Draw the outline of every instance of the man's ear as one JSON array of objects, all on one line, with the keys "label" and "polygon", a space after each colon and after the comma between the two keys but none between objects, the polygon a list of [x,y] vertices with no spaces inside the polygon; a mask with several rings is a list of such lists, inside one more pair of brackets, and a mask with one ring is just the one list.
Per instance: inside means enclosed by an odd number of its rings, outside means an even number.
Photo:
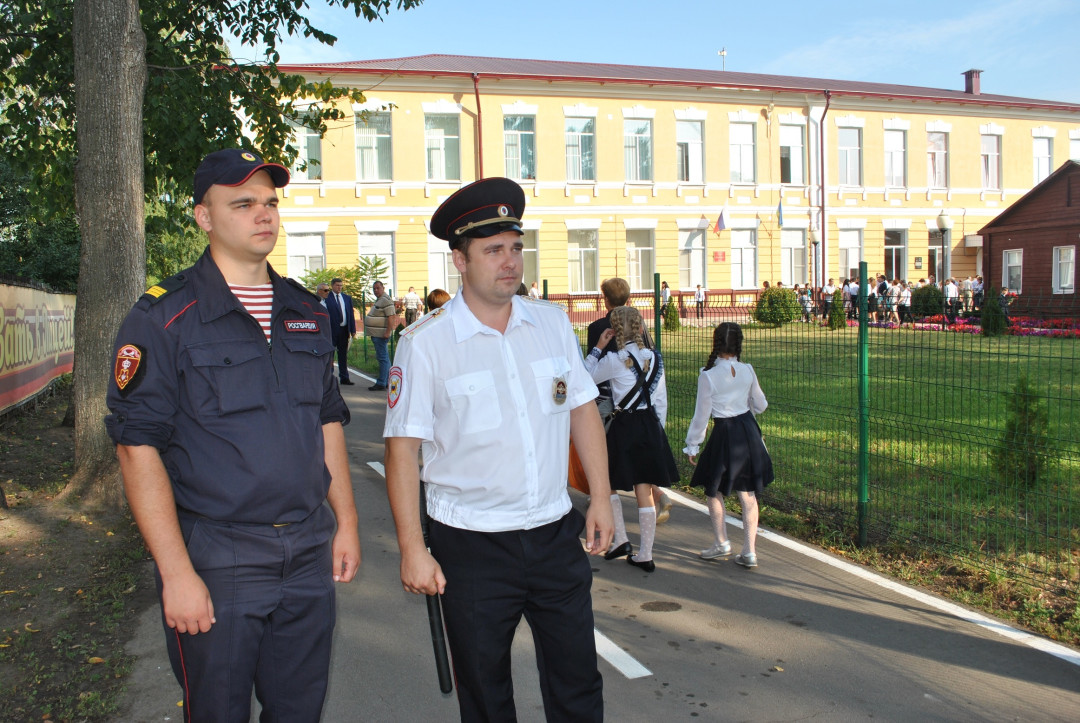
[{"label": "man's ear", "polygon": [[197,223],[204,231],[209,232],[212,230],[212,225],[209,211],[206,205],[200,203],[194,207],[194,217]]},{"label": "man's ear", "polygon": [[452,249],[452,260],[455,267],[460,272],[465,272],[467,265],[467,255],[460,249]]}]

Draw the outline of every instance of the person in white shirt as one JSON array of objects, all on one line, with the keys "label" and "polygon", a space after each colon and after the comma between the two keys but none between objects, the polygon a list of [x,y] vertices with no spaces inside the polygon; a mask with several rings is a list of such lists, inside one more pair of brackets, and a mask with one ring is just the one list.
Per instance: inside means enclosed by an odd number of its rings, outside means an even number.
[{"label": "person in white shirt", "polygon": [[403,298],[406,326],[410,325],[416,320],[423,305],[422,299],[416,292],[414,287],[410,286],[407,293]]},{"label": "person in white shirt", "polygon": [[538,284],[535,280],[530,286],[528,295],[530,299],[538,300],[542,298],[541,293],[538,287]]},{"label": "person in white shirt", "polygon": [[[521,220],[526,198],[519,184],[506,178],[488,178],[463,187],[440,206],[431,219],[431,234],[448,242],[462,283],[460,292],[440,308],[424,316],[402,333],[390,376],[385,425],[387,487],[401,554],[401,581],[406,592],[441,596],[462,721],[516,721],[510,665],[510,647],[522,614],[533,630],[547,720],[603,721],[602,679],[597,665],[591,595],[592,567],[579,538],[584,530],[588,552],[601,556],[609,547],[613,532],[603,426],[593,400],[598,391],[584,366],[578,342],[565,312],[558,306],[516,295],[523,273]],[[593,496],[585,518],[572,507],[567,488],[570,437],[578,451]],[[421,479],[430,520],[428,542],[423,537],[420,509]],[[423,475],[417,461],[423,447]]]},{"label": "person in white shirt", "polygon": [[699,283],[696,287],[694,298],[696,306],[696,318],[700,319],[703,318],[703,314],[706,298],[706,294]]},{"label": "person in white shirt", "polygon": [[831,308],[836,288],[834,284],[834,278],[830,278],[825,286],[821,289],[822,297],[822,314],[825,319],[829,318]]},{"label": "person in white shirt", "polygon": [[[610,559],[626,555],[628,563],[649,572],[656,570],[651,554],[658,520],[652,494],[652,485],[667,487],[679,480],[679,474],[664,429],[667,411],[667,395],[662,358],[659,352],[650,348],[644,338],[642,316],[635,307],[619,306],[610,312],[611,327],[602,332],[596,345],[585,359],[585,366],[596,383],[610,382],[617,410],[607,433],[608,453],[608,476],[614,490],[633,491],[637,499],[640,530],[639,552],[634,556],[626,534],[619,495],[613,492],[611,499],[615,528],[613,547],[604,557]],[[602,354],[614,338],[616,353]]]},{"label": "person in white shirt", "polygon": [[[734,559],[737,564],[750,568],[758,566],[755,546],[759,514],[757,497],[774,478],[773,466],[754,415],[763,412],[768,405],[752,366],[740,362],[743,337],[741,328],[735,322],[724,322],[714,330],[712,353],[699,377],[695,411],[687,432],[684,452],[696,467],[690,485],[704,488],[714,529],[715,542],[711,548],[701,551],[700,556],[708,561],[731,554],[731,542],[727,539],[723,497],[737,490],[743,512],[744,548]],[[710,417],[714,420],[713,432],[698,460],[699,448],[705,437]]]},{"label": "person in white shirt", "polygon": [[945,305],[945,314],[949,323],[954,323],[959,310],[960,302],[959,290],[954,279],[950,277],[945,281],[943,290]]}]

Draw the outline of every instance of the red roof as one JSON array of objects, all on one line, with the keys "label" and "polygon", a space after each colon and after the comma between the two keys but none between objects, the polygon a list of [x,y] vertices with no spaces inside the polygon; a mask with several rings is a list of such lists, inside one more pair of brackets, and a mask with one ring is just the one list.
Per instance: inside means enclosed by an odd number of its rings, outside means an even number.
[{"label": "red roof", "polygon": [[297,65],[279,65],[280,71],[296,73],[356,73],[374,75],[470,76],[475,73],[484,78],[555,80],[584,82],[695,86],[801,93],[821,93],[826,90],[841,95],[1001,105],[1080,112],[1079,104],[988,94],[973,94],[963,91],[847,80],[825,79],[737,72],[562,61],[517,59],[432,54],[411,57]]}]

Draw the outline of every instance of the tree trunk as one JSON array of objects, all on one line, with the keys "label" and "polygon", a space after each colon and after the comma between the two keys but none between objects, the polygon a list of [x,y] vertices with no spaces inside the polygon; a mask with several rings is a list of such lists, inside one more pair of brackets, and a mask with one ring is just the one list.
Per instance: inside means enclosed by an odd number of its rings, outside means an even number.
[{"label": "tree trunk", "polygon": [[90,503],[118,504],[123,500],[113,445],[105,433],[106,392],[112,376],[112,348],[119,325],[145,286],[143,104],[146,81],[145,38],[141,27],[138,0],[75,0],[73,26],[78,160],[75,171],[76,208],[79,219],[81,246],[75,325],[73,404],[75,408],[75,474],[65,495]]}]

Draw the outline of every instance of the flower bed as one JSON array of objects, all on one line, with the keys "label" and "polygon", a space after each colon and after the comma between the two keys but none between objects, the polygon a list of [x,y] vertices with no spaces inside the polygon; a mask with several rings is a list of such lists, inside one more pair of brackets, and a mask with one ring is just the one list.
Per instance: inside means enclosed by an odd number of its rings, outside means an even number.
[{"label": "flower bed", "polygon": [[[1012,317],[1006,334],[1014,336],[1040,336],[1056,338],[1080,338],[1080,320],[1072,319],[1053,319],[1047,320],[1030,317]],[[902,327],[894,322],[869,322],[868,326],[873,328],[892,329],[902,328],[918,331],[947,331],[957,333],[982,334],[978,317],[957,318],[950,324],[943,315],[938,315],[923,318],[916,322]],[[847,320],[848,327],[857,327],[859,323],[857,320]]]}]

